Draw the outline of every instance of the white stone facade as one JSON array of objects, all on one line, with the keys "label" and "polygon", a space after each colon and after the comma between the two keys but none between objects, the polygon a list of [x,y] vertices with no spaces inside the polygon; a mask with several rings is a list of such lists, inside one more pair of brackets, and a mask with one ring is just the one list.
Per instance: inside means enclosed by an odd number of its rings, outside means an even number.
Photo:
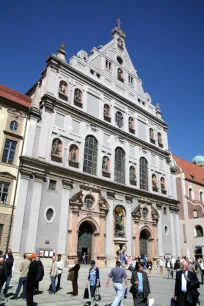
[{"label": "white stone facade", "polygon": [[[34,85],[27,94],[33,98],[33,104],[30,113],[22,161],[22,170],[17,199],[16,203],[17,209],[12,242],[13,251],[17,253],[32,252],[42,249],[52,249],[67,256],[70,261],[77,255],[77,235],[81,222],[86,217],[87,222],[91,224],[94,237],[92,243],[91,256],[98,260],[100,265],[107,264],[116,256],[117,249],[122,248],[126,249],[128,254],[132,256],[140,255],[139,245],[135,246],[139,242],[140,232],[144,229],[150,232],[149,241],[154,241],[154,245],[148,255],[155,258],[167,254],[180,256],[180,247],[176,237],[179,231],[175,176],[170,163],[171,157],[168,151],[167,124],[162,120],[160,108],[152,104],[150,95],[144,92],[142,84],[130,59],[125,44],[125,36],[121,29],[115,28],[113,32],[113,38],[107,45],[97,48],[93,48],[90,57],[82,50],[67,63],[65,59],[66,54],[62,43],[57,55],[50,56],[47,60],[47,65],[38,84]],[[84,171],[85,140],[87,136],[93,136],[96,140],[97,145],[96,162],[96,170],[93,175]],[[114,210],[117,205],[123,206],[125,213],[125,237],[119,239],[114,237]],[[118,181],[115,176],[115,148],[121,148],[124,153],[124,180]],[[146,159],[148,166],[148,190],[141,189],[140,160],[142,156]],[[142,222],[142,217],[136,214],[134,222],[133,214],[138,205],[145,205],[148,209],[148,215]],[[95,208],[91,211],[84,206],[85,197],[89,194],[97,201]],[[48,207],[52,209],[53,216],[50,223],[46,218],[46,211]],[[116,112],[122,114],[120,124],[116,123]],[[56,182],[55,190],[50,190],[50,179]],[[106,170],[102,169],[103,157],[107,158]],[[155,208],[159,217],[154,219],[152,214]],[[57,148],[55,154],[50,154],[56,143]],[[130,167],[134,167],[133,173],[132,180],[130,176]],[[108,108],[108,114],[105,118],[104,106]],[[96,230],[104,231],[103,237]],[[152,136],[150,140],[150,129],[153,129]],[[136,224],[139,232],[134,233]],[[72,223],[75,217],[77,225]],[[79,197],[74,196],[82,191]],[[87,168],[91,164],[87,160]],[[152,175],[156,176],[155,182]],[[160,184],[163,178],[164,184]],[[70,156],[74,157],[72,161]]]}]

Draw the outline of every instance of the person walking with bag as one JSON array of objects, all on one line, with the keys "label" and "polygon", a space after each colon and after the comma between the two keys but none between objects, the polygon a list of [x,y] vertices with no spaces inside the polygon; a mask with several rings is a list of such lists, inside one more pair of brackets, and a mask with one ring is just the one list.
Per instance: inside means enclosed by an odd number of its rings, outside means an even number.
[{"label": "person walking with bag", "polygon": [[121,269],[121,262],[119,261],[116,262],[116,267],[112,269],[108,276],[108,281],[107,279],[106,287],[108,288],[109,283],[112,278],[114,288],[116,292],[116,296],[114,301],[112,304],[112,306],[119,306],[117,305],[123,306],[122,300],[123,296],[123,279],[125,282],[126,288],[128,288],[127,275],[124,269]]},{"label": "person walking with bag", "polygon": [[132,293],[134,302],[134,306],[148,306],[148,298],[152,297],[151,296],[150,291],[150,287],[148,278],[147,273],[143,271],[143,266],[141,263],[137,263],[136,265],[136,269],[137,270],[133,271],[131,280],[132,288],[131,286],[130,292]]},{"label": "person walking with bag", "polygon": [[27,306],[33,306],[33,296],[35,285],[35,280],[37,276],[38,270],[38,265],[36,259],[36,254],[32,253],[30,258],[31,260],[31,261],[28,272],[26,284],[26,296]]},{"label": "person walking with bag", "polygon": [[99,269],[96,267],[95,262],[94,260],[91,260],[91,268],[90,268],[87,282],[87,286],[86,286],[87,288],[89,283],[90,283],[90,287],[91,301],[91,306],[94,306],[95,298],[95,296],[96,288],[99,287],[100,282],[99,279]]},{"label": "person walking with bag", "polygon": [[58,271],[58,267],[57,263],[56,258],[54,255],[52,258],[52,264],[50,270],[51,287],[51,290],[48,292],[51,294],[55,294],[56,292],[56,279]]},{"label": "person walking with bag", "polygon": [[42,281],[42,280],[44,276],[44,268],[42,262],[39,257],[36,257],[36,259],[38,266],[38,271],[37,276],[35,282],[35,294],[39,294],[39,282]]}]

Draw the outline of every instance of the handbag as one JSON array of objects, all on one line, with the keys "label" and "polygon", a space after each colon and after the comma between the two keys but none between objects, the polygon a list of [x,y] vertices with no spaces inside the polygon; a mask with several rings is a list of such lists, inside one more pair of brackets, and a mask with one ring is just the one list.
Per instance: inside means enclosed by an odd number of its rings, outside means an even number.
[{"label": "handbag", "polygon": [[85,288],[84,295],[83,299],[84,298],[85,299],[89,299],[89,293],[88,288]]},{"label": "handbag", "polygon": [[174,298],[171,298],[171,304],[169,305],[173,306],[177,306],[177,302],[178,301],[174,300]]},{"label": "handbag", "polygon": [[102,299],[100,294],[99,291],[99,287],[97,287],[95,293],[94,300],[96,301],[100,301]]},{"label": "handbag", "polygon": [[150,298],[148,304],[148,306],[154,306],[155,305],[155,301],[154,298]]},{"label": "handbag", "polygon": [[67,280],[69,281],[73,281],[74,277],[74,269],[72,272],[71,270],[68,274]]}]

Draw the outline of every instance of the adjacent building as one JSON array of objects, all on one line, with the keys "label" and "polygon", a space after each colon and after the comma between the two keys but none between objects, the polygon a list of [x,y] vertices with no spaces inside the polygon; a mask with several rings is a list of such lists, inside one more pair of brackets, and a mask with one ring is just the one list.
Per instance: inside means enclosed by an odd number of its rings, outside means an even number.
[{"label": "adjacent building", "polygon": [[57,53],[48,57],[46,66],[39,80],[27,93],[32,99],[24,149],[21,158],[20,176],[17,193],[16,204],[17,209],[12,238],[12,248],[15,253],[21,255],[25,252],[36,252],[42,257],[50,257],[54,253],[60,253],[67,256],[69,263],[76,257],[86,253],[88,259],[96,259],[99,266],[112,265],[118,252],[125,250],[128,255],[137,256],[146,254],[154,259],[160,256],[167,255],[180,256],[178,205],[176,193],[175,166],[174,161],[168,150],[167,123],[163,120],[159,105],[153,105],[149,94],[144,91],[142,83],[133,65],[125,45],[125,34],[118,25],[112,32],[112,40],[104,46],[94,47],[89,56],[86,51],[81,50],[67,62],[66,57],[65,44],[62,43]]},{"label": "adjacent building", "polygon": [[179,215],[180,221],[181,245],[181,252],[183,256],[187,256],[192,258],[195,256],[196,258],[204,256],[204,237],[203,233],[204,229],[204,168],[202,168],[204,164],[204,158],[201,156],[197,156],[193,159],[193,163],[176,156],[174,156],[177,166],[176,176],[177,194],[180,205]]},{"label": "adjacent building", "polygon": [[21,155],[26,125],[27,115],[31,102],[31,98],[15,91],[0,84],[0,249],[4,251],[8,247],[13,221],[13,217],[15,214],[15,208],[14,203],[16,192],[16,184],[18,179],[19,163],[19,156]]}]

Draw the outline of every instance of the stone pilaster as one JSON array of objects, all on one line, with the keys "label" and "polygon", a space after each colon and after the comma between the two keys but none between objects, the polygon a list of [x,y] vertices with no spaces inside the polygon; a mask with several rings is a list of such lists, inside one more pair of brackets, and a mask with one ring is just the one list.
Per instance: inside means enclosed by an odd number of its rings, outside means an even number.
[{"label": "stone pilaster", "polygon": [[175,258],[176,254],[176,235],[180,234],[175,232],[177,231],[176,230],[174,224],[174,209],[169,209],[170,215],[171,232],[171,236],[172,250],[172,256],[174,256]]},{"label": "stone pilaster", "polygon": [[32,157],[34,143],[37,124],[37,123],[41,118],[41,114],[40,110],[36,107],[34,107],[32,106],[29,111],[29,115],[28,113],[29,118],[26,135],[25,139],[25,143],[24,147],[23,154],[24,155],[31,157]]},{"label": "stone pilaster", "polygon": [[45,182],[45,177],[43,173],[34,173],[34,180],[32,196],[31,201],[30,209],[30,213],[28,223],[28,230],[26,242],[25,251],[27,253],[31,253],[35,252],[35,248],[36,242],[38,223],[39,215],[41,201],[42,187],[44,180]]},{"label": "stone pilaster", "polygon": [[68,231],[69,213],[69,207],[70,191],[73,187],[71,182],[66,180],[63,180],[62,183],[63,186],[61,204],[60,218],[59,225],[59,232],[58,245],[57,250],[58,254],[63,254],[64,256],[67,252],[66,248],[67,246]]},{"label": "stone pilaster", "polygon": [[108,193],[107,194],[108,197],[109,211],[106,218],[106,247],[105,245],[106,253],[107,265],[108,267],[112,267],[113,261],[113,230],[114,232],[113,225],[113,209],[114,197],[114,193],[110,193],[112,192]]},{"label": "stone pilaster", "polygon": [[19,254],[20,248],[21,237],[23,226],[25,208],[28,189],[30,178],[32,175],[32,173],[21,170],[19,182],[18,180],[18,186],[16,202],[16,213],[15,215],[13,228],[11,242],[11,248],[13,252],[14,253]]},{"label": "stone pilaster", "polygon": [[157,210],[159,215],[158,226],[158,256],[163,257],[164,255],[163,248],[162,233],[162,221],[161,214],[162,216],[161,209],[162,207],[159,205],[157,205],[158,210]]}]

